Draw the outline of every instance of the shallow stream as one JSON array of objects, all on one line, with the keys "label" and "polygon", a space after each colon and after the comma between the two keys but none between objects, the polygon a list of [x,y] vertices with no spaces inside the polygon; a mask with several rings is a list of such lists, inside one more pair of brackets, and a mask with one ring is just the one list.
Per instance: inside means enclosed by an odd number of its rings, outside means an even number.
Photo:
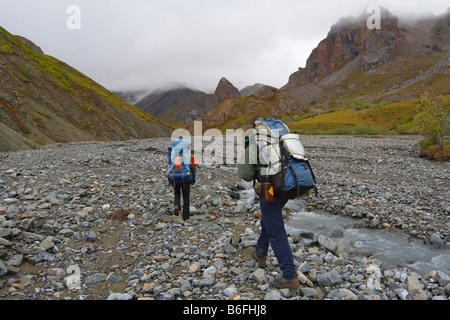
[{"label": "shallow stream", "polygon": [[[300,200],[290,200],[286,206],[291,211],[292,215],[286,223],[286,229],[289,234],[298,234],[303,237],[311,237],[316,232],[328,237],[343,245],[344,251],[369,252],[377,259],[383,263],[383,269],[391,269],[405,267],[416,270],[420,274],[424,275],[434,270],[440,270],[450,276],[450,248],[438,249],[432,247],[419,240],[410,237],[400,232],[394,232],[387,229],[371,229],[361,226],[361,220],[326,213],[308,212]],[[254,198],[254,192],[250,183],[244,184],[245,188],[241,193],[241,199],[250,205]]]}]

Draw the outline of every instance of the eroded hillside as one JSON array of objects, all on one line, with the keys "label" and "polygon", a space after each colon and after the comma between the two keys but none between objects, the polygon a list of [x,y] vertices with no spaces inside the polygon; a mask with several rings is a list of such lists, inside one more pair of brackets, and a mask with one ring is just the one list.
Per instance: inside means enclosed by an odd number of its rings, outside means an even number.
[{"label": "eroded hillside", "polygon": [[10,151],[34,148],[53,143],[63,143],[79,141],[110,141],[170,136],[171,128],[135,107],[129,104],[94,81],[58,59],[44,54],[38,46],[23,37],[12,35],[0,26],[0,137],[0,151]]}]

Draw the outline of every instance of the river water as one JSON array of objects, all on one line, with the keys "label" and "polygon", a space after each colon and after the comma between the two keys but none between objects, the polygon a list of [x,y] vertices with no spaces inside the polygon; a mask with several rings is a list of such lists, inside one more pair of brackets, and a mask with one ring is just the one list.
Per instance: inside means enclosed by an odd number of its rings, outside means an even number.
[{"label": "river water", "polygon": [[[342,244],[345,252],[370,252],[373,257],[381,261],[384,269],[392,269],[406,267],[424,275],[434,270],[440,270],[450,276],[450,248],[438,249],[432,247],[419,240],[414,239],[400,232],[394,232],[387,229],[372,229],[361,227],[362,220],[325,213],[311,212],[306,210],[300,199],[290,200],[286,206],[292,214],[286,222],[286,231],[292,235],[297,234],[306,238],[312,238],[313,233],[319,233],[332,239],[336,242]],[[241,200],[246,202],[249,207],[254,199],[254,192],[250,183],[243,183],[245,190],[241,191]]]}]

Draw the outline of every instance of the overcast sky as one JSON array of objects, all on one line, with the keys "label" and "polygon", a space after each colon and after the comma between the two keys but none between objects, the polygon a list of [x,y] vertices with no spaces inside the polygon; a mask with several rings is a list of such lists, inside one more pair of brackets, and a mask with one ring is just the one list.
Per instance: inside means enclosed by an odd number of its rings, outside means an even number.
[{"label": "overcast sky", "polygon": [[[305,64],[310,53],[327,34],[333,24],[343,17],[361,15],[371,5],[384,6],[396,15],[443,14],[450,5],[449,0],[394,0],[388,1],[366,0],[318,0],[314,1],[292,0],[56,0],[0,0],[0,26],[11,33],[23,36],[35,42],[44,52],[61,60],[74,67],[110,90],[135,89],[156,89],[174,82],[187,84],[192,87],[209,93],[213,91],[221,78],[225,77],[239,89],[258,82],[278,87],[285,85],[290,75]],[[79,14],[68,8],[73,5],[79,8]]]}]

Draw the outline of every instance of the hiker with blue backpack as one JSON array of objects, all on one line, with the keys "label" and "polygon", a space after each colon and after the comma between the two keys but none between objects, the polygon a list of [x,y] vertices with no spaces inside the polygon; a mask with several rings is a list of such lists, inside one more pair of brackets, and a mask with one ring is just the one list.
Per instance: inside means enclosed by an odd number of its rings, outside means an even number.
[{"label": "hiker with blue backpack", "polygon": [[298,136],[289,132],[289,128],[280,120],[259,118],[255,122],[252,129],[248,130],[245,137],[245,151],[238,165],[238,173],[242,179],[249,182],[253,180],[255,192],[259,195],[259,201],[261,213],[260,228],[260,235],[252,255],[261,269],[266,267],[269,245],[271,246],[283,275],[275,280],[274,285],[279,289],[285,288],[295,290],[299,289],[299,280],[283,219],[282,210],[289,200],[307,194],[310,190],[315,189],[315,178]]},{"label": "hiker with blue backpack", "polygon": [[[198,165],[198,161],[191,152],[190,141],[184,140],[181,135],[179,139],[173,142],[171,147],[168,148],[169,166],[167,175],[169,183],[174,189],[174,215],[178,216],[182,207],[182,217],[184,221],[188,220],[190,217],[190,191],[191,185],[195,184],[195,178],[196,168]],[[181,197],[183,197],[183,206],[181,206]]]}]

